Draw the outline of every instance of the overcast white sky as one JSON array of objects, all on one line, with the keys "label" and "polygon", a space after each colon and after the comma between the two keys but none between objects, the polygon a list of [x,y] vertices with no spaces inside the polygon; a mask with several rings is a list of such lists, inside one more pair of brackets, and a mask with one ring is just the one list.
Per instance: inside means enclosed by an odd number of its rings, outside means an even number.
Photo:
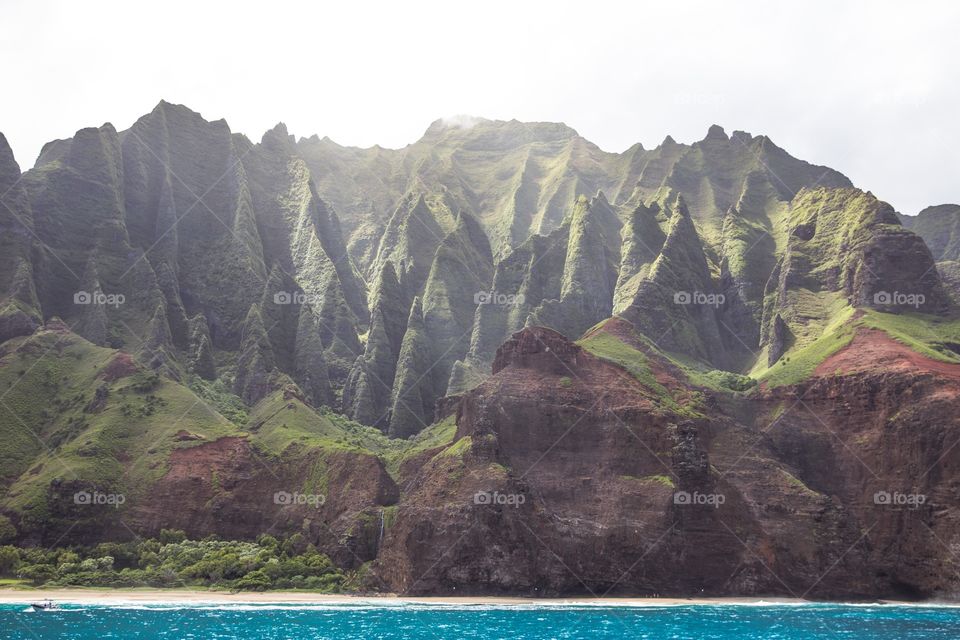
[{"label": "overcast white sky", "polygon": [[483,2],[259,2],[86,2],[39,0],[0,0],[0,58],[3,62],[0,124],[24,169],[32,164],[44,142],[108,120],[123,130],[162,99],[187,105],[210,119],[226,118],[232,128],[256,140],[281,119],[295,135],[326,135],[343,144],[399,147],[417,139],[433,119],[459,113],[502,119],[563,121],[606,150],[620,151],[637,141],[652,148],[668,134],[685,143],[701,139],[710,123],[767,135],[796,156],[838,169],[903,212],[912,213],[929,204],[960,201],[960,3],[940,2],[736,2],[544,2],[487,0]]}]

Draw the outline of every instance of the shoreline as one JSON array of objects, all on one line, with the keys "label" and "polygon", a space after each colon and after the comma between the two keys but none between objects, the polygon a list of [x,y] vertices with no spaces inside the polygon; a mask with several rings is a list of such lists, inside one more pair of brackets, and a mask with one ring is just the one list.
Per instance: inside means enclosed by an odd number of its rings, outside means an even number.
[{"label": "shoreline", "polygon": [[705,605],[735,605],[754,606],[828,604],[869,606],[884,605],[911,606],[939,606],[960,607],[960,603],[942,601],[908,602],[888,600],[855,603],[820,601],[814,602],[793,598],[731,597],[709,598],[639,597],[621,597],[599,598],[592,597],[538,598],[495,596],[399,596],[394,594],[372,595],[325,594],[297,591],[237,592],[172,589],[107,589],[95,588],[25,589],[0,588],[0,604],[25,604],[48,599],[65,604],[110,606],[123,604],[144,605],[182,604],[293,605],[355,605],[378,606],[423,605],[471,606],[580,606],[649,607]]}]

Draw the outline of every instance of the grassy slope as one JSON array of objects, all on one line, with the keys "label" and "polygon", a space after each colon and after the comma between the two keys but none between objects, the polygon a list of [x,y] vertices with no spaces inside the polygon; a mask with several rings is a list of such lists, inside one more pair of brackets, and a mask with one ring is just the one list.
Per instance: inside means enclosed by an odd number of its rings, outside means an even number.
[{"label": "grassy slope", "polygon": [[427,450],[451,445],[456,432],[456,425],[455,416],[451,415],[427,428],[399,447],[385,453],[384,457],[388,470],[394,478],[398,478],[400,466],[406,461]]},{"label": "grassy slope", "polygon": [[830,322],[823,327],[815,329],[808,324],[806,334],[798,337],[796,344],[776,362],[768,368],[762,359],[751,373],[753,377],[771,387],[797,383],[810,376],[819,364],[831,355],[849,344],[853,337],[855,324],[849,323],[855,312],[850,306],[833,314]]},{"label": "grassy slope", "polygon": [[397,445],[376,429],[359,424],[327,411],[316,411],[296,398],[284,399],[282,392],[277,392],[264,399],[253,408],[250,416],[249,427],[252,442],[262,449],[278,455],[294,444],[309,447],[322,447],[333,450],[351,451],[376,454],[390,449]]},{"label": "grassy slope", "polygon": [[[269,460],[321,451],[307,477],[312,489],[325,484],[327,453],[350,452],[381,457],[395,477],[401,463],[423,451],[451,444],[456,427],[452,415],[409,440],[390,439],[377,430],[349,420],[324,408],[315,410],[293,396],[285,399],[283,391],[273,393],[247,412],[238,410],[238,399],[222,389],[197,380],[191,381],[199,395],[188,387],[140,368],[110,382],[104,379],[103,370],[112,365],[120,352],[97,346],[69,332],[41,331],[31,337],[6,342],[0,358],[0,509],[31,512],[34,521],[44,519],[47,488],[56,480],[81,480],[103,491],[123,492],[132,498],[143,493],[166,472],[169,455],[174,448],[198,446],[225,436],[246,437]],[[107,402],[100,412],[85,411],[100,387],[107,388]],[[202,439],[179,441],[173,436],[182,429]],[[229,421],[218,409],[235,419]]]},{"label": "grassy slope", "polygon": [[[810,376],[818,365],[851,342],[857,329],[863,327],[885,331],[891,337],[921,354],[937,360],[960,364],[960,355],[953,349],[960,349],[960,317],[944,318],[923,314],[891,314],[868,309],[856,310],[834,296],[809,294],[808,305],[797,310],[799,314],[817,308],[825,313],[811,318],[790,350],[772,366],[767,367],[762,357],[748,376],[707,368],[694,359],[673,353],[665,353],[647,344],[655,353],[680,369],[692,385],[722,392],[750,390],[752,380],[773,387],[799,383]],[[612,335],[595,330],[603,327],[601,322],[579,344],[595,355],[622,367],[631,373],[668,407],[675,401],[666,389],[656,381],[649,367],[647,356]]]},{"label": "grassy slope", "polygon": [[595,356],[622,367],[637,379],[647,390],[650,398],[659,407],[677,414],[695,416],[699,415],[695,401],[675,398],[671,392],[658,381],[651,370],[647,356],[642,352],[625,343],[614,335],[600,331],[590,331],[586,337],[578,342],[579,345]]},{"label": "grassy slope", "polygon": [[[0,509],[30,513],[34,522],[45,519],[47,487],[57,480],[80,480],[106,492],[123,492],[134,501],[168,470],[167,461],[173,448],[198,446],[225,436],[247,437],[266,457],[275,459],[296,444],[299,452],[322,450],[317,466],[309,474],[316,484],[323,484],[325,454],[336,451],[353,452],[395,459],[405,451],[444,443],[433,428],[411,442],[389,439],[375,429],[360,425],[325,409],[316,411],[294,397],[285,400],[282,390],[270,395],[247,413],[236,410],[236,424],[223,416],[216,407],[236,407],[236,398],[210,385],[197,386],[204,399],[182,384],[137,368],[112,381],[103,379],[104,367],[111,367],[120,352],[97,346],[68,332],[42,331],[30,337],[4,343],[0,364]],[[100,387],[107,390],[106,405],[96,413],[86,410]],[[180,441],[173,436],[183,429],[201,439]]]},{"label": "grassy slope", "polygon": [[791,349],[779,362],[768,368],[754,370],[753,375],[759,380],[771,387],[797,383],[811,375],[818,365],[851,342],[857,328],[863,327],[881,330],[918,353],[937,360],[960,364],[960,356],[947,345],[960,343],[960,318],[944,318],[923,314],[892,314],[866,309],[854,320],[854,309],[847,307],[832,316],[832,320],[814,340]]},{"label": "grassy slope", "polygon": [[[228,393],[200,386],[202,398],[180,383],[140,370],[114,380],[105,380],[102,373],[120,352],[94,345],[71,333],[43,330],[31,337],[8,340],[0,354],[0,488],[6,488],[1,505],[4,509],[27,510],[42,518],[45,490],[56,479],[79,479],[137,496],[166,472],[166,461],[174,447],[192,447],[228,435],[248,437],[257,448],[274,458],[295,445],[302,450],[353,452],[379,456],[395,478],[402,463],[429,449],[452,446],[456,427],[453,415],[435,424],[409,440],[397,440],[326,410],[315,410],[295,398],[277,391],[231,423],[216,407],[234,407]],[[950,348],[960,344],[960,319],[946,319],[918,314],[889,314],[866,310],[855,317],[852,307],[832,305],[829,324],[799,337],[796,344],[774,367],[754,369],[751,377],[770,386],[792,384],[806,379],[819,364],[850,342],[858,326],[880,329],[921,354],[943,361],[960,363],[960,357]],[[578,343],[587,351],[630,372],[645,388],[649,397],[660,409],[682,415],[699,415],[698,395],[679,397],[656,380],[646,354],[603,330],[600,324]],[[749,390],[749,378],[705,369],[693,362],[653,350],[681,369],[693,385],[727,392]],[[100,387],[107,390],[107,404],[97,413],[86,409]],[[180,442],[173,437],[180,429],[203,437],[199,440]],[[322,463],[314,474],[317,486],[323,483]]]},{"label": "grassy slope", "polygon": [[861,322],[865,326],[882,330],[888,333],[891,337],[918,352],[933,359],[954,363],[960,363],[960,356],[949,347],[960,343],[960,318],[944,318],[923,314],[889,314],[871,310],[867,310]]},{"label": "grassy slope", "polygon": [[[141,371],[107,382],[100,374],[118,352],[96,346],[72,334],[43,331],[29,338],[5,343],[6,354],[0,360],[0,393],[4,393],[0,407],[0,457],[3,461],[4,481],[8,488],[2,504],[8,508],[41,508],[47,488],[53,479],[80,479],[101,487],[136,494],[165,473],[165,461],[174,447],[185,447],[239,432],[239,428],[205,405],[192,391],[173,381]],[[99,413],[86,410],[100,387],[108,393],[105,407]],[[173,437],[180,429],[202,436],[204,440],[177,442]]]}]

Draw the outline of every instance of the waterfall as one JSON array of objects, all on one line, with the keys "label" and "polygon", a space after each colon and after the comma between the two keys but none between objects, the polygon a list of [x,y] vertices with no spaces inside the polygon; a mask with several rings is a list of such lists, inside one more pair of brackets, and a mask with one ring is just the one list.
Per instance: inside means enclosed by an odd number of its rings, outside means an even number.
[{"label": "waterfall", "polygon": [[379,513],[380,515],[380,525],[378,542],[377,547],[377,551],[379,554],[380,545],[381,547],[384,531],[384,524],[385,520],[384,509],[380,509]]}]

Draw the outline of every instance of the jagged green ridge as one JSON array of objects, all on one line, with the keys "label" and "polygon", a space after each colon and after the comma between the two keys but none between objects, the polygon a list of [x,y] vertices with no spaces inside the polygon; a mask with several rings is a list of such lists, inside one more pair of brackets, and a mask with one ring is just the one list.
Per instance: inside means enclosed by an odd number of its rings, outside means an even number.
[{"label": "jagged green ridge", "polygon": [[[280,123],[256,143],[183,107],[162,102],[124,133],[106,124],[46,145],[35,168],[21,175],[5,143],[0,144],[0,183],[8,185],[0,220],[4,230],[1,264],[0,338],[26,334],[55,315],[93,343],[127,350],[149,369],[174,380],[201,379],[231,390],[249,406],[290,385],[312,407],[327,406],[392,435],[407,437],[433,422],[437,400],[468,389],[487,376],[498,345],[523,326],[546,325],[574,338],[614,313],[628,319],[656,350],[699,371],[716,369],[759,376],[796,350],[806,349],[850,307],[906,312],[875,302],[885,291],[924,295],[924,313],[943,316],[951,307],[940,277],[957,271],[944,261],[936,269],[921,239],[900,225],[891,208],[853,187],[839,172],[798,161],[764,137],[712,127],[702,141],[687,146],[668,138],[652,151],[636,145],[622,154],[605,153],[564,125],[476,120],[436,121],[418,142],[401,150],[344,148],[318,137],[297,141]],[[78,291],[97,299],[123,296],[121,304],[75,304]]]}]

